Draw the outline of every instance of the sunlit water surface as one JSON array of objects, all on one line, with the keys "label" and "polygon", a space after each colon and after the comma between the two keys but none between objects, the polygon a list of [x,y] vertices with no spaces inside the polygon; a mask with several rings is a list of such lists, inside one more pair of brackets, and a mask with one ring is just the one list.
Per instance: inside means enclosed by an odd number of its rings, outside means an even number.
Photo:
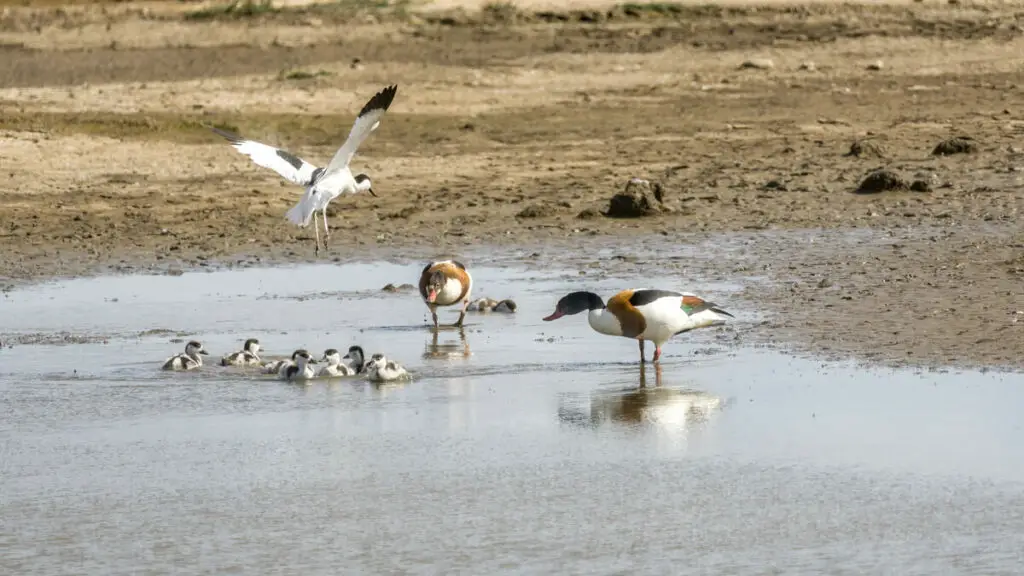
[{"label": "sunlit water surface", "polygon": [[[671,279],[635,278],[594,281],[574,273],[474,268],[475,295],[516,299],[516,315],[472,315],[464,332],[427,329],[428,313],[415,292],[382,293],[384,283],[416,283],[420,265],[356,264],[349,265],[77,280],[20,289],[0,300],[0,314],[6,334],[66,332],[99,338],[92,344],[18,346],[0,350],[0,504],[0,574],[29,574],[435,573],[1018,574],[1024,567],[1024,439],[1018,414],[1024,402],[1024,378],[1018,375],[877,370],[808,361],[742,347],[743,328],[758,312],[730,304],[731,285],[683,286],[712,297],[738,316],[732,326],[680,336],[666,346],[661,375],[652,366],[640,373],[635,342],[595,335],[582,315],[544,324],[558,296],[585,287],[607,295],[627,286],[674,287]],[[198,373],[165,373],[158,366],[194,337],[217,357],[238,348],[246,337],[258,337],[272,356],[358,344],[404,363],[416,379],[407,385],[376,387],[353,378],[299,387],[239,369],[206,366]]]}]

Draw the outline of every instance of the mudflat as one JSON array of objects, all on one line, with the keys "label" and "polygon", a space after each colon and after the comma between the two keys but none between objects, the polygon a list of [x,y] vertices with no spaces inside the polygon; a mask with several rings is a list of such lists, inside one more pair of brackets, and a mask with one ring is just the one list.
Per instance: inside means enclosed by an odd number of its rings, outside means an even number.
[{"label": "mudflat", "polygon": [[[293,228],[283,217],[303,191],[240,155],[207,128],[221,126],[323,165],[344,139],[360,106],[381,87],[397,82],[400,91],[380,127],[359,150],[352,167],[371,176],[378,198],[354,194],[331,203],[331,258],[416,257],[529,247],[537,256],[610,269],[663,269],[666,287],[685,289],[693,277],[731,279],[746,287],[728,307],[755,310],[766,319],[737,328],[744,338],[803,350],[893,364],[1024,368],[1024,234],[1018,221],[1024,199],[1024,97],[1020,73],[1024,60],[1023,2],[847,4],[573,4],[570,9],[524,3],[420,4],[352,1],[326,4],[0,2],[0,239],[0,278],[8,284],[109,271],[155,271],[313,260],[313,230]],[[637,217],[606,216],[610,200],[634,177],[649,181],[636,192]],[[702,247],[686,259],[671,258],[681,245]],[[596,249],[610,247],[617,257],[597,257]]]}]

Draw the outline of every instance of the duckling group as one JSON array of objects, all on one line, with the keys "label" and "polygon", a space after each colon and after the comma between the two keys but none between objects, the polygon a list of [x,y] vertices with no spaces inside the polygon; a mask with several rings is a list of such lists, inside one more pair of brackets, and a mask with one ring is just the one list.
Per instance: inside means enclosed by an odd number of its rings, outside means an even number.
[{"label": "duckling group", "polygon": [[[391,361],[381,354],[374,354],[369,361],[365,361],[363,348],[354,344],[343,357],[337,349],[332,348],[326,349],[318,362],[306,349],[296,349],[289,359],[265,361],[260,358],[261,345],[258,339],[250,338],[244,342],[242,350],[223,356],[220,361],[220,366],[258,367],[261,374],[272,375],[283,381],[309,383],[314,380],[355,376],[362,376],[373,382],[389,382],[410,378],[408,371],[397,362]],[[169,357],[162,365],[162,370],[179,371],[197,370],[203,366],[202,356],[208,355],[201,342],[193,340],[186,344],[184,353]]]}]

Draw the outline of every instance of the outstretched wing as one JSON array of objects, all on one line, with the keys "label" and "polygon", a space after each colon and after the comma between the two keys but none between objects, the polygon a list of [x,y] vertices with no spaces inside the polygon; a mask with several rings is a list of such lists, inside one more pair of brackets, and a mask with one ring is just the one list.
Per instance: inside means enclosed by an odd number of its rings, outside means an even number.
[{"label": "outstretched wing", "polygon": [[296,184],[307,186],[311,183],[318,168],[314,165],[284,150],[254,141],[245,139],[233,133],[214,127],[212,131],[228,140],[237,151],[247,156],[258,165],[273,170],[288,180]]},{"label": "outstretched wing", "polygon": [[346,141],[336,153],[327,166],[327,170],[332,172],[347,167],[358,148],[371,132],[377,128],[381,118],[390,106],[395,96],[397,89],[397,85],[392,85],[385,88],[373,96],[363,107],[356,119]]}]

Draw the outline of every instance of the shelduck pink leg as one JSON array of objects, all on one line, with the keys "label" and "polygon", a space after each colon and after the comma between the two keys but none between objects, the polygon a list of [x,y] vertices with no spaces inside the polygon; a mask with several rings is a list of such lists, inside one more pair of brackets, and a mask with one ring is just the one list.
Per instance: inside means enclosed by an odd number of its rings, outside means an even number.
[{"label": "shelduck pink leg", "polygon": [[661,354],[661,350],[660,346],[656,346],[655,353],[653,359],[654,362],[658,362]]}]

